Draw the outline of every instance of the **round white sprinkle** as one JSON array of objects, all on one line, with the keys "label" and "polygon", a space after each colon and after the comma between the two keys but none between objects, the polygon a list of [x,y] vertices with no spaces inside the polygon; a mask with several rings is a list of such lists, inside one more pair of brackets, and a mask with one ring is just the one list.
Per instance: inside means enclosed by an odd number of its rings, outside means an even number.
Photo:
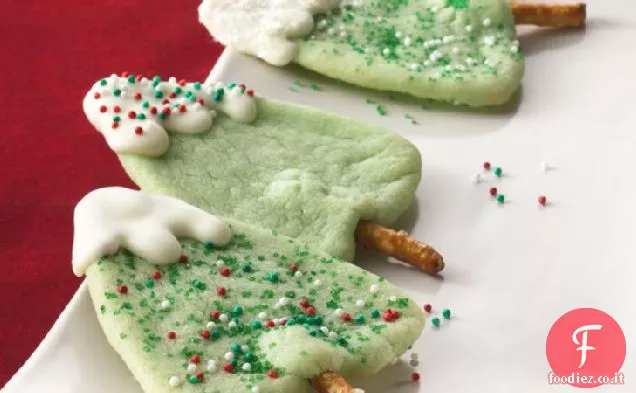
[{"label": "round white sprinkle", "polygon": [[451,71],[453,67],[451,65],[447,65],[444,67],[445,71]]},{"label": "round white sprinkle", "polygon": [[334,332],[330,332],[328,335],[328,338],[332,340],[336,340],[338,338],[338,334]]},{"label": "round white sprinkle", "polygon": [[513,44],[510,49],[512,53],[517,53],[519,51],[519,47],[514,45]]},{"label": "round white sprinkle", "polygon": [[427,66],[431,66],[431,64],[432,64],[430,60],[426,60],[424,63],[424,66],[429,67]]},{"label": "round white sprinkle", "polygon": [[341,31],[340,33],[340,37],[345,38],[348,36],[348,35],[346,31]]},{"label": "round white sprinkle", "polygon": [[417,360],[410,360],[409,363],[410,366],[413,367],[418,367],[419,365],[419,361]]},{"label": "round white sprinkle", "polygon": [[466,63],[470,65],[472,65],[476,64],[476,60],[471,57],[467,57],[466,59]]},{"label": "round white sprinkle", "polygon": [[412,45],[413,41],[411,37],[406,37],[404,40],[404,44],[405,46],[409,46]]},{"label": "round white sprinkle", "polygon": [[489,18],[485,18],[482,23],[483,25],[483,26],[487,27],[491,25],[491,19]]},{"label": "round white sprinkle", "polygon": [[374,284],[372,286],[371,284],[370,291],[371,293],[375,293],[379,291],[380,287],[378,286],[380,285]]},{"label": "round white sprinkle", "polygon": [[243,345],[242,344],[241,349],[243,353],[247,353],[251,351],[251,348],[247,345]]},{"label": "round white sprinkle", "polygon": [[427,41],[423,43],[423,47],[426,49],[428,49],[430,47],[430,43]]},{"label": "round white sprinkle", "polygon": [[449,36],[444,36],[442,39],[443,43],[450,43],[454,41],[455,41],[455,36],[451,36],[453,35]]},{"label": "round white sprinkle", "polygon": [[209,329],[216,327],[216,323],[212,321],[211,321],[207,323],[206,326]]},{"label": "round white sprinkle", "polygon": [[276,325],[278,325],[280,321],[279,319],[273,319],[272,322]]},{"label": "round white sprinkle", "polygon": [[485,44],[488,46],[492,46],[494,45],[496,41],[496,37],[492,36],[484,36],[483,39],[484,44]]},{"label": "round white sprinkle", "polygon": [[168,382],[170,386],[175,387],[179,385],[180,383],[181,382],[179,377],[177,376],[174,376],[170,377]]},{"label": "round white sprinkle", "polygon": [[382,53],[384,54],[382,55],[388,56],[391,52],[389,48],[384,48],[386,49],[383,49]]},{"label": "round white sprinkle", "polygon": [[442,40],[440,39],[435,39],[434,42],[434,44],[438,46],[442,44]]},{"label": "round white sprinkle", "polygon": [[481,183],[482,179],[482,175],[478,173],[476,173],[476,174],[472,176],[471,181],[473,184],[477,184]]},{"label": "round white sprinkle", "polygon": [[228,325],[229,328],[235,328],[237,325],[238,324],[234,321],[230,321],[230,323]]},{"label": "round white sprinkle", "polygon": [[319,29],[324,29],[327,25],[327,20],[325,19],[323,19],[319,21],[317,25]]},{"label": "round white sprinkle", "polygon": [[171,305],[170,301],[166,300],[164,300],[163,302],[162,300],[161,307],[164,309],[166,309],[170,307]]},{"label": "round white sprinkle", "polygon": [[314,287],[315,286],[319,286],[321,285],[321,281],[319,279],[315,279],[313,282]]},{"label": "round white sprinkle", "polygon": [[436,13],[438,11],[438,7],[434,6],[430,8],[430,11],[434,13]]},{"label": "round white sprinkle", "polygon": [[190,363],[187,367],[187,371],[191,373],[196,371],[197,369],[197,365],[193,363]]},{"label": "round white sprinkle", "polygon": [[395,37],[397,38],[401,38],[403,34],[401,33],[403,32],[398,31],[395,33]]},{"label": "round white sprinkle", "polygon": [[361,308],[363,308],[365,305],[365,301],[361,299],[359,300],[357,300],[355,304],[356,304],[356,307]]},{"label": "round white sprinkle", "polygon": [[261,312],[257,315],[258,319],[263,320],[267,319],[268,316],[266,312]]},{"label": "round white sprinkle", "polygon": [[206,369],[211,372],[216,372],[218,369],[218,365],[216,361],[214,360],[209,360],[207,364],[207,365]]},{"label": "round white sprinkle", "polygon": [[303,276],[303,273],[300,271],[296,271],[294,274],[294,276],[298,278]]},{"label": "round white sprinkle", "polygon": [[455,66],[455,70],[458,71],[465,71],[465,66],[464,66],[460,64],[456,65]]},{"label": "round white sprinkle", "polygon": [[471,32],[473,29],[472,25],[467,25],[465,28],[466,31]]},{"label": "round white sprinkle", "polygon": [[232,361],[234,358],[234,354],[231,352],[226,352],[224,356],[225,360],[230,361]]},{"label": "round white sprinkle", "polygon": [[429,57],[429,60],[432,62],[436,62],[437,60],[437,51],[436,51],[432,53],[431,53]]},{"label": "round white sprinkle", "polygon": [[397,297],[395,296],[390,296],[389,299],[389,301],[393,302],[397,301]]},{"label": "round white sprinkle", "polygon": [[177,82],[177,81],[176,77],[172,76],[171,78],[170,76],[168,82],[171,84],[176,84]]},{"label": "round white sprinkle", "polygon": [[258,386],[254,386],[251,390],[252,393],[260,393],[260,388]]},{"label": "round white sprinkle", "polygon": [[330,334],[329,333],[329,329],[325,326],[321,326],[320,329],[320,331],[326,335]]},{"label": "round white sprinkle", "polygon": [[224,261],[220,260],[217,260],[216,265],[218,267],[223,267],[225,265]]},{"label": "round white sprinkle", "polygon": [[226,314],[222,314],[219,316],[219,320],[224,323],[228,321],[229,319],[227,315]]},{"label": "round white sprinkle", "polygon": [[489,59],[487,57],[485,60],[484,58],[484,63],[485,65],[490,66],[491,64]]},{"label": "round white sprinkle", "polygon": [[335,29],[333,28],[329,28],[327,31],[328,34],[330,35],[334,35],[335,33]]},{"label": "round white sprinkle", "polygon": [[285,297],[283,297],[279,299],[279,303],[283,306],[285,306],[289,305],[290,301],[291,300]]},{"label": "round white sprinkle", "polygon": [[411,70],[416,71],[419,69],[419,65],[414,63],[415,64],[411,64],[410,67]]},{"label": "round white sprinkle", "polygon": [[242,367],[243,370],[246,371],[251,371],[251,364],[249,363],[244,363]]},{"label": "round white sprinkle", "polygon": [[460,49],[458,47],[454,47],[452,50],[453,55],[454,54],[458,54],[460,53]]},{"label": "round white sprinkle", "polygon": [[344,315],[344,310],[340,308],[338,308],[334,311],[334,315],[337,317],[342,317],[340,316]]}]

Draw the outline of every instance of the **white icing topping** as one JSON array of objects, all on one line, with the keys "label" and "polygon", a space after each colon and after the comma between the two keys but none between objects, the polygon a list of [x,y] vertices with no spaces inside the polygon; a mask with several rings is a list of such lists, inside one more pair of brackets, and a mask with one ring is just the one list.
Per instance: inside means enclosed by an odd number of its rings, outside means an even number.
[{"label": "white icing topping", "polygon": [[290,63],[296,55],[297,45],[293,39],[309,35],[314,28],[313,15],[340,6],[341,0],[204,0],[198,8],[199,20],[219,42],[243,52],[256,56],[273,65],[281,66]]},{"label": "white icing topping", "polygon": [[114,75],[96,82],[83,100],[83,107],[87,118],[98,131],[103,134],[109,147],[117,153],[129,153],[152,156],[158,156],[166,152],[169,145],[169,137],[166,131],[195,134],[210,131],[217,109],[238,121],[249,123],[255,119],[257,114],[256,101],[252,98],[253,92],[240,85],[213,83],[206,84],[178,82],[173,76],[167,82],[156,79],[150,82],[147,78],[123,77]]},{"label": "white icing topping", "polygon": [[103,256],[115,254],[122,246],[153,264],[168,264],[177,262],[182,254],[182,248],[177,237],[190,237],[203,242],[211,242],[217,245],[225,245],[231,240],[231,231],[229,225],[215,216],[175,198],[150,194],[135,190],[117,187],[96,189],[88,194],[76,205],[74,213],[74,231],[72,264],[74,274],[81,277],[89,266]]}]

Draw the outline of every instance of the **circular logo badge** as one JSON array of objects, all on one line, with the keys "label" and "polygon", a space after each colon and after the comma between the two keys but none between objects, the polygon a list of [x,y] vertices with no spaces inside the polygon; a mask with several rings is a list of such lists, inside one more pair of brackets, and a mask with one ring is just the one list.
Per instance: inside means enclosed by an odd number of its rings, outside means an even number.
[{"label": "circular logo badge", "polygon": [[616,383],[626,355],[626,343],[624,333],[616,321],[608,314],[600,310],[589,308],[580,308],[568,312],[559,318],[550,329],[546,343],[546,353],[549,364],[553,372],[549,376],[550,383],[565,384],[581,388],[591,388],[606,384]]}]

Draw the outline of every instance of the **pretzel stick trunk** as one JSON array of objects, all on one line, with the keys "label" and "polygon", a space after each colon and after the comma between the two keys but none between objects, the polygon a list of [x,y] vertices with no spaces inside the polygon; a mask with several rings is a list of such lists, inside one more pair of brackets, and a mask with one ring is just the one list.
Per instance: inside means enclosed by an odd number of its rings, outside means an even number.
[{"label": "pretzel stick trunk", "polygon": [[585,24],[586,16],[586,6],[584,3],[562,4],[541,4],[523,3],[511,2],[511,8],[516,25],[533,25],[545,27],[580,27]]},{"label": "pretzel stick trunk", "polygon": [[326,371],[321,374],[313,378],[310,382],[312,387],[319,393],[364,393],[364,391],[360,389],[355,389],[338,373],[331,371]]},{"label": "pretzel stick trunk", "polygon": [[374,249],[382,253],[393,257],[403,262],[411,265],[419,269],[428,274],[434,275],[440,272],[444,267],[443,257],[434,249],[430,246],[410,238],[405,231],[396,231],[379,225],[373,222],[367,221],[360,221],[355,232],[355,238],[357,243],[366,248]]}]

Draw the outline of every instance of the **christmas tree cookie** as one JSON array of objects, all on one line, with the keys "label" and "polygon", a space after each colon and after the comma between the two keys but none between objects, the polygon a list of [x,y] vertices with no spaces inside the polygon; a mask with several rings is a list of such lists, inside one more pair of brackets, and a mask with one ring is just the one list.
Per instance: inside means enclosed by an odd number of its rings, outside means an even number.
[{"label": "christmas tree cookie", "polygon": [[405,233],[388,231],[380,227],[392,224],[411,204],[421,176],[421,159],[418,150],[403,138],[389,131],[323,112],[255,97],[253,92],[240,83],[188,83],[171,78],[167,81],[123,74],[100,79],[84,98],[84,109],[89,120],[105,138],[134,182],[144,190],[176,197],[209,212],[259,226],[297,239],[300,243],[350,261],[355,253],[354,233],[363,245],[378,248],[433,274],[443,267],[441,256],[428,246],[408,239]]},{"label": "christmas tree cookie", "polygon": [[85,275],[98,318],[109,342],[120,355],[146,393],[178,392],[191,393],[304,393],[312,384],[322,392],[354,392],[341,376],[369,375],[376,372],[405,351],[420,334],[424,324],[424,314],[416,304],[390,283],[339,259],[307,248],[288,237],[277,235],[237,221],[218,218],[175,198],[115,187],[99,189],[88,194],[77,205],[74,216],[73,270],[77,276]]},{"label": "christmas tree cookie", "polygon": [[274,2],[222,0],[204,0],[199,8],[199,20],[219,42],[240,51],[256,56],[273,65],[282,66],[293,62],[313,71],[356,85],[379,90],[406,93],[417,97],[473,106],[490,106],[505,104],[519,87],[524,71],[524,63],[516,36],[515,22],[557,26],[579,24],[585,19],[585,6],[553,8],[545,5],[525,5],[513,8],[520,17],[514,18],[507,0],[285,0]]}]

